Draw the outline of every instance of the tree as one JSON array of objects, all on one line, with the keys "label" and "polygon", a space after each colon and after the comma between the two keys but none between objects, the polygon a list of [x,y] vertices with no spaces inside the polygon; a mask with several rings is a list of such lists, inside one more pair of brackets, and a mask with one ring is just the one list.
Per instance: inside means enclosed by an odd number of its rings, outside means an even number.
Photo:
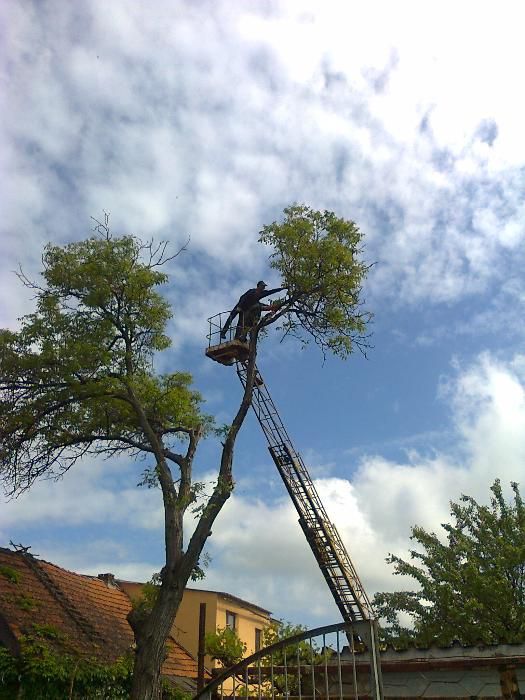
[{"label": "tree", "polygon": [[[300,634],[307,631],[306,627],[302,625],[298,625],[282,620],[272,620],[272,622],[264,628],[263,633],[264,646],[269,646]],[[311,663],[312,659],[319,657],[319,651],[316,645],[306,641],[301,641],[290,645],[275,653],[273,661],[277,665],[284,665],[284,657],[285,651],[288,659],[295,659],[298,655],[300,660],[306,664]],[[264,662],[269,663],[265,658]]]},{"label": "tree", "polygon": [[372,314],[362,310],[362,283],[370,267],[360,259],[363,235],[355,223],[338,217],[331,211],[320,212],[303,205],[296,205],[284,209],[285,221],[273,223],[264,227],[260,234],[259,241],[271,247],[270,264],[281,276],[284,284],[288,289],[288,295],[275,315],[262,319],[261,328],[281,318],[283,335],[290,334],[306,342],[313,340],[324,352],[328,351],[346,358],[356,347],[364,353],[369,346],[366,328]]},{"label": "tree", "polygon": [[215,632],[210,632],[205,635],[205,648],[206,654],[219,661],[224,668],[228,668],[240,662],[244,656],[247,646],[240,638],[235,630],[228,627],[220,628]]},{"label": "tree", "polygon": [[[35,292],[36,311],[21,318],[19,331],[0,330],[0,477],[8,494],[15,495],[29,489],[38,478],[59,478],[86,455],[150,457],[151,465],[145,472],[143,482],[160,486],[165,514],[165,563],[160,575],[160,586],[151,606],[139,606],[128,617],[136,638],[132,700],[158,698],[164,647],[188,579],[198,570],[199,560],[214,521],[234,488],[232,469],[235,442],[250,405],[254,381],[257,342],[260,330],[282,318],[284,332],[306,330],[322,347],[344,355],[352,351],[351,340],[364,331],[364,319],[358,312],[360,285],[365,270],[356,260],[359,236],[353,223],[301,207],[290,208],[284,225],[273,224],[261,234],[261,240],[274,248],[271,265],[281,272],[290,293],[274,316],[261,318],[250,335],[246,385],[231,424],[224,430],[216,483],[210,496],[199,509],[197,524],[185,551],[183,547],[183,515],[194,504],[200,489],[192,480],[192,465],[200,440],[213,429],[213,420],[202,411],[202,397],[192,387],[192,376],[182,371],[161,375],[154,372],[152,358],[171,344],[164,331],[172,310],[157,289],[168,280],[161,268],[178,255],[167,256],[167,244],[144,243],[132,236],[112,237],[107,220],[97,223],[92,238],[62,247],[47,245],[43,257],[43,283],[35,284],[21,273],[20,279]],[[296,315],[294,321],[286,321],[286,314]]]},{"label": "tree", "polygon": [[[470,496],[462,496],[459,503],[451,502],[452,522],[441,525],[446,533],[446,541],[418,526],[413,527],[411,539],[418,543],[419,548],[411,550],[409,562],[391,554],[386,561],[394,566],[396,575],[409,576],[418,584],[418,590],[376,594],[374,601],[376,611],[388,623],[382,630],[384,639],[398,645],[405,645],[411,640],[425,645],[436,644],[446,645],[457,639],[464,644],[483,644],[525,642],[525,509],[517,483],[512,483],[513,502],[506,503],[499,479],[491,486],[492,495],[489,506],[480,505]],[[404,613],[412,622],[411,626],[401,625],[398,613]]]},{"label": "tree", "polygon": [[[305,641],[293,642],[274,651],[270,657],[265,657],[261,660],[264,667],[272,666],[276,669],[287,668],[286,675],[273,671],[273,685],[284,695],[289,694],[296,695],[300,689],[305,696],[313,692],[311,681],[311,672],[305,675],[304,671],[314,665],[318,666],[322,665],[330,658],[331,652],[326,649],[320,649],[312,639]],[[271,622],[263,631],[264,646],[269,646],[293,637],[307,631],[306,627],[281,620]]]}]

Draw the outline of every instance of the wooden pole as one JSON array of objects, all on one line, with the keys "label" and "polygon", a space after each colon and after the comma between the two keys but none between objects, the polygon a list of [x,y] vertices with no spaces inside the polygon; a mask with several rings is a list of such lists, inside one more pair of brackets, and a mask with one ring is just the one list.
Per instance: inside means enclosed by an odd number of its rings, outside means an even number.
[{"label": "wooden pole", "polygon": [[205,650],[205,639],[206,617],[206,603],[201,603],[199,611],[199,625],[198,648],[198,667],[197,690],[199,693],[204,686],[204,672]]}]

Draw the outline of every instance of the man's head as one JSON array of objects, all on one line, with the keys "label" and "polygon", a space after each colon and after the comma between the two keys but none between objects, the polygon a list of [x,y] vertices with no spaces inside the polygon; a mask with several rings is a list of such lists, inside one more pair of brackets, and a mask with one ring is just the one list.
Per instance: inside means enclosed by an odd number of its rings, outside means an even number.
[{"label": "man's head", "polygon": [[257,284],[257,289],[263,291],[267,286],[265,282],[261,280]]}]

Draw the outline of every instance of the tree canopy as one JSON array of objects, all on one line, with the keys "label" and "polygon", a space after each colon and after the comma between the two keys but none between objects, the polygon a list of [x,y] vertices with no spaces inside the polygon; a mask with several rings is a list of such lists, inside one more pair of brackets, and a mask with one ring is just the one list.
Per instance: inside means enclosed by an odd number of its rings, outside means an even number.
[{"label": "tree canopy", "polygon": [[306,342],[312,340],[326,351],[345,357],[354,350],[354,346],[365,352],[368,345],[367,324],[371,318],[371,313],[363,310],[362,285],[370,266],[361,260],[363,234],[354,222],[340,217],[329,211],[316,211],[307,206],[297,204],[284,209],[284,220],[267,225],[261,231],[259,241],[271,247],[270,264],[281,276],[283,286],[288,287],[288,296],[282,303],[282,307],[276,316],[265,322],[269,323],[281,318],[283,333],[293,335]]},{"label": "tree canopy", "polygon": [[[517,483],[512,483],[513,500],[506,502],[500,483],[497,479],[491,488],[492,494],[489,505],[480,505],[471,496],[462,496],[459,503],[451,503],[452,522],[441,525],[446,533],[446,541],[418,526],[412,528],[412,538],[419,546],[411,551],[411,562],[392,555],[386,560],[395,566],[394,574],[411,577],[418,586],[416,590],[376,594],[374,601],[377,613],[388,622],[383,631],[385,638],[397,644],[413,640],[426,644],[447,644],[456,639],[465,644],[525,642],[525,509]],[[399,613],[406,614],[414,625],[404,625],[400,622]]]},{"label": "tree canopy", "polygon": [[213,428],[213,420],[202,411],[202,398],[192,385],[192,377],[182,370],[161,375],[154,370],[154,355],[171,345],[166,330],[172,309],[159,290],[168,279],[163,267],[179,254],[168,255],[167,244],[144,243],[132,235],[112,237],[107,219],[96,223],[94,234],[88,239],[63,246],[49,245],[44,249],[42,279],[38,284],[20,273],[21,281],[35,292],[35,311],[21,318],[19,331],[0,330],[0,480],[9,496],[28,490],[38,478],[59,478],[86,455],[109,457],[120,454],[150,458],[141,483],[161,487],[164,510],[165,564],[159,576],[160,585],[150,605],[136,607],[128,617],[136,639],[132,699],[148,700],[158,697],[164,646],[186,585],[191,575],[199,572],[199,559],[216,517],[233,490],[233,455],[236,439],[251,404],[258,334],[263,328],[280,320],[285,334],[290,333],[306,341],[312,338],[325,350],[346,356],[357,346],[363,351],[367,348],[366,322],[371,316],[361,310],[361,284],[368,267],[359,261],[361,234],[353,222],[296,205],[285,210],[285,222],[264,227],[259,240],[271,248],[270,263],[281,275],[289,293],[273,314],[261,318],[252,330],[243,391],[231,422],[222,432],[216,484],[199,509],[196,527],[184,549],[183,522],[185,512],[195,501],[201,485],[192,482],[192,467],[199,441]]},{"label": "tree canopy", "polygon": [[199,559],[213,523],[233,488],[232,464],[235,439],[248,410],[253,385],[254,359],[249,365],[248,380],[237,411],[224,434],[216,484],[200,510],[196,526],[185,550],[183,546],[183,517],[189,506],[195,501],[200,485],[192,482],[192,464],[200,440],[212,428],[213,420],[202,411],[202,397],[192,386],[192,378],[187,372],[155,373],[153,355],[170,346],[165,327],[171,315],[170,306],[158,291],[168,278],[162,267],[178,254],[169,257],[166,244],[143,243],[134,236],[112,237],[106,219],[91,238],[61,247],[48,244],[43,255],[42,282],[34,283],[21,274],[22,281],[34,291],[36,311],[21,318],[19,331],[0,330],[0,478],[8,494],[15,495],[29,488],[37,478],[59,478],[85,455],[107,457],[122,454],[152,458],[143,478],[143,484],[160,486],[165,514],[165,564],[161,572],[159,592],[150,609],[134,609],[129,617],[137,644],[131,698],[157,698],[164,645],[188,579],[199,570]]},{"label": "tree canopy", "polygon": [[181,372],[158,376],[152,371],[151,360],[154,352],[168,348],[170,341],[165,334],[165,326],[171,315],[169,305],[156,290],[168,277],[158,268],[167,261],[164,247],[155,249],[130,235],[115,239],[99,237],[61,247],[47,245],[43,257],[43,286],[27,282],[36,291],[36,311],[22,318],[19,332],[0,330],[0,439],[1,477],[9,493],[16,493],[28,488],[40,476],[59,476],[87,453],[110,455],[124,451],[152,452],[137,407],[141,406],[158,436],[173,442],[182,436],[210,426],[210,420],[201,414],[201,397],[191,386],[191,375]]}]

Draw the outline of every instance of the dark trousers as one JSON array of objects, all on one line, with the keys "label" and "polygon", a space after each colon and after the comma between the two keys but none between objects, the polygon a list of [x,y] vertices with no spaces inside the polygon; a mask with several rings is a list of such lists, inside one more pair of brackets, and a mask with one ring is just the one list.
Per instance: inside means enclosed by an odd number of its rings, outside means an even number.
[{"label": "dark trousers", "polygon": [[247,341],[247,337],[251,330],[258,322],[261,316],[261,306],[258,304],[247,311],[239,311],[238,321],[235,334],[235,338],[243,342]]}]

